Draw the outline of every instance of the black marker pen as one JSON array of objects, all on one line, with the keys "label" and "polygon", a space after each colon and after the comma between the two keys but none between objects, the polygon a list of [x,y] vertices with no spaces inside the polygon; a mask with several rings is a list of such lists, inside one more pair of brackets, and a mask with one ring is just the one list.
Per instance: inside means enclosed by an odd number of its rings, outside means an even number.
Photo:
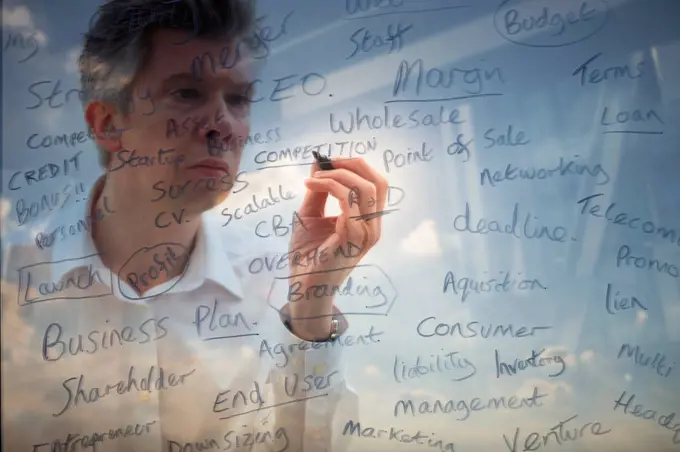
[{"label": "black marker pen", "polygon": [[316,151],[312,151],[312,154],[319,164],[321,170],[325,171],[334,169],[330,158],[324,155],[321,155],[320,153]]}]

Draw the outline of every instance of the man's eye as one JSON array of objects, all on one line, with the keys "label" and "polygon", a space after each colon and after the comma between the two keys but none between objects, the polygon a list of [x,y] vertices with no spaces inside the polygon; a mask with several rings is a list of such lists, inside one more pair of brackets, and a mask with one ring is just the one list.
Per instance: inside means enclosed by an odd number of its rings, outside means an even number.
[{"label": "man's eye", "polygon": [[242,106],[247,106],[251,103],[251,99],[248,97],[244,95],[231,95],[226,98],[227,102],[231,105],[239,106],[244,107]]},{"label": "man's eye", "polygon": [[172,92],[171,95],[176,98],[180,100],[190,100],[199,98],[200,94],[198,90],[194,89],[179,89]]}]

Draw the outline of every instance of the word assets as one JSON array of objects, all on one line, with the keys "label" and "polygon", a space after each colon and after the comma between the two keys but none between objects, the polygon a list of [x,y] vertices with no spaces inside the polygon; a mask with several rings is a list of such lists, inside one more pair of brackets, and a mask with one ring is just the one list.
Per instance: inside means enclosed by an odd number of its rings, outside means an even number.
[{"label": "word assets", "polygon": [[538,388],[534,387],[533,392],[531,397],[517,399],[519,398],[513,395],[506,400],[506,397],[492,397],[485,400],[475,397],[469,400],[435,400],[434,402],[424,401],[418,402],[417,409],[412,400],[399,400],[394,407],[394,417],[411,414],[411,416],[422,415],[436,415],[440,413],[448,414],[454,412],[463,412],[463,416],[456,419],[460,421],[464,421],[468,419],[472,413],[488,409],[495,410],[508,408],[514,410],[526,408],[534,408],[543,406],[540,399],[547,396],[547,394],[540,394]]},{"label": "word assets", "polygon": [[532,167],[520,168],[508,163],[504,171],[493,171],[487,168],[483,169],[480,174],[480,185],[484,186],[486,184],[495,187],[501,183],[522,180],[546,180],[557,176],[561,177],[570,175],[581,176],[589,176],[593,178],[596,185],[605,185],[610,182],[610,177],[600,164],[592,166],[577,163],[573,160],[565,161],[564,157],[560,157],[559,164],[555,167],[551,168],[539,167]]},{"label": "word assets", "polygon": [[667,366],[666,361],[666,355],[656,352],[653,359],[651,357],[640,351],[640,346],[623,343],[619,351],[617,357],[619,360],[625,353],[628,359],[634,357],[635,364],[642,367],[647,367],[654,370],[659,375],[667,378],[673,370],[673,366]]},{"label": "word assets", "polygon": [[282,202],[296,198],[296,194],[289,191],[284,192],[282,185],[279,185],[277,191],[277,195],[274,194],[272,187],[268,187],[267,192],[268,196],[260,199],[254,193],[252,196],[252,202],[247,203],[245,207],[241,207],[234,209],[233,214],[229,213],[229,208],[224,208],[220,214],[228,219],[226,221],[222,226],[226,226],[234,219],[239,220],[245,217],[259,212]]},{"label": "word assets", "polygon": [[618,290],[615,295],[612,295],[612,285],[610,282],[607,286],[605,301],[606,310],[611,316],[618,312],[633,309],[639,308],[645,311],[649,310],[642,304],[642,302],[635,297],[616,298],[619,294]]},{"label": "word assets", "polygon": [[381,342],[377,337],[385,333],[381,331],[374,331],[375,326],[371,326],[368,333],[356,336],[350,335],[342,335],[332,342],[328,341],[324,342],[313,342],[301,341],[296,343],[288,344],[277,343],[271,344],[266,340],[262,340],[260,347],[259,355],[261,358],[264,354],[268,354],[271,359],[276,359],[277,355],[283,358],[283,362],[275,364],[277,367],[282,368],[287,366],[293,354],[297,352],[303,352],[307,350],[334,347],[352,347],[356,345],[372,345]]},{"label": "word assets", "polygon": [[518,451],[517,447],[518,440],[520,433],[520,428],[516,428],[512,444],[510,442],[507,437],[503,434],[504,441],[510,452],[531,451],[539,450],[543,446],[548,446],[552,438],[557,445],[561,445],[566,442],[579,440],[583,438],[585,432],[597,436],[601,436],[610,433],[612,429],[602,430],[601,422],[585,423],[579,428],[574,427],[572,431],[570,427],[565,428],[565,424],[569,423],[579,416],[575,415],[565,420],[561,421],[555,426],[549,429],[548,433],[543,435],[537,432],[533,432],[526,436],[524,440],[524,448]]},{"label": "word assets", "polygon": [[[108,384],[102,388],[95,387],[90,389],[85,388],[85,375],[82,374],[78,377],[73,377],[64,381],[62,385],[67,394],[67,400],[64,406],[60,412],[53,414],[54,418],[60,416],[70,409],[78,406],[81,401],[88,404],[95,403],[105,397],[113,395],[122,395],[133,391],[150,391],[153,389],[160,391],[167,390],[173,387],[184,384],[187,378],[193,374],[196,368],[181,374],[170,373],[161,367],[151,366],[148,371],[147,377],[140,379],[138,384],[136,377],[136,370],[134,366],[130,366],[128,376],[126,381],[121,380],[112,384]],[[78,381],[74,388],[74,383]]]},{"label": "word assets", "polygon": [[474,338],[478,336],[485,339],[494,338],[500,335],[502,337],[516,338],[533,337],[537,331],[553,328],[550,326],[534,326],[530,327],[522,326],[518,328],[511,324],[500,324],[496,325],[492,324],[482,324],[476,321],[468,322],[463,326],[460,322],[453,324],[441,323],[437,323],[437,318],[433,316],[426,318],[419,322],[417,329],[417,333],[422,337],[447,336],[452,336],[456,335],[463,339],[467,339]]},{"label": "word assets", "polygon": [[561,368],[556,373],[547,375],[550,377],[556,377],[562,374],[565,370],[566,364],[561,356],[556,356],[543,358],[541,356],[545,350],[545,348],[539,352],[532,350],[532,354],[530,358],[518,360],[517,357],[512,365],[501,361],[499,352],[496,348],[495,353],[495,358],[496,374],[497,378],[504,374],[511,376],[516,375],[518,371],[522,371],[531,368],[543,367],[548,365],[557,364],[561,365]]},{"label": "word assets", "polygon": [[455,452],[454,443],[445,443],[439,439],[435,441],[434,434],[426,435],[419,430],[413,435],[403,433],[403,429],[396,430],[395,427],[390,427],[389,430],[383,429],[376,429],[372,427],[366,427],[362,428],[360,422],[356,422],[349,420],[345,425],[343,431],[343,435],[355,435],[360,438],[387,439],[391,441],[395,441],[406,444],[414,444],[425,445],[424,440],[427,440],[428,447],[437,448],[443,452]]},{"label": "word assets", "polygon": [[605,210],[604,205],[596,204],[597,198],[605,195],[602,193],[597,193],[578,200],[576,204],[581,205],[580,215],[589,215],[598,218],[603,218],[609,223],[614,225],[626,227],[635,231],[640,231],[645,234],[657,236],[671,243],[680,247],[680,233],[676,229],[658,225],[648,219],[644,219],[616,208],[617,203],[609,203]]},{"label": "word assets", "polygon": [[556,226],[552,227],[543,225],[537,222],[538,218],[530,212],[525,213],[523,224],[521,228],[519,227],[520,209],[519,203],[515,203],[513,209],[512,219],[510,223],[501,224],[498,220],[481,218],[474,224],[472,217],[470,204],[465,202],[465,213],[455,217],[453,224],[454,229],[460,232],[468,232],[472,234],[476,234],[487,235],[491,233],[507,235],[520,239],[547,240],[553,242],[564,243],[567,239],[567,230],[561,226]]},{"label": "word assets", "polygon": [[350,59],[359,53],[365,53],[374,49],[378,49],[389,46],[388,54],[402,50],[404,34],[408,31],[413,28],[413,24],[405,25],[400,23],[394,24],[392,23],[387,26],[386,36],[373,35],[368,29],[361,27],[352,34],[349,39],[354,44],[354,48],[352,52],[346,59]]},{"label": "word assets", "polygon": [[[91,331],[85,335],[79,334],[73,336],[64,334],[64,328],[57,322],[50,323],[44,332],[42,340],[42,357],[44,361],[54,362],[59,360],[68,354],[75,356],[82,353],[91,355],[96,353],[100,350],[110,349],[116,347],[122,347],[126,344],[144,344],[164,338],[168,330],[163,323],[170,318],[166,316],[159,319],[151,318],[144,321],[137,327],[127,326],[120,328],[102,328]],[[108,318],[105,323],[109,323]]]},{"label": "word assets", "polygon": [[463,381],[475,375],[476,371],[476,366],[468,359],[457,356],[459,352],[450,352],[442,354],[432,355],[428,358],[423,359],[421,356],[417,356],[413,365],[409,365],[400,359],[398,355],[395,355],[393,369],[393,376],[396,382],[400,383],[432,374],[450,374],[455,372],[456,376],[451,378],[452,381]]},{"label": "word assets", "polygon": [[675,445],[680,444],[680,422],[673,424],[676,414],[675,412],[659,416],[657,410],[646,410],[644,406],[637,403],[629,413],[629,408],[636,396],[635,394],[631,394],[625,402],[622,402],[626,396],[626,391],[623,391],[620,397],[615,402],[613,410],[616,411],[622,405],[624,414],[629,414],[638,418],[655,421],[661,426],[674,432],[672,439],[672,443]]},{"label": "word assets", "polygon": [[[501,278],[494,278],[479,280],[467,277],[456,279],[453,271],[448,271],[444,278],[443,293],[447,293],[450,288],[454,294],[460,295],[461,302],[465,302],[471,294],[500,293],[506,293],[514,291],[529,292],[540,289],[547,290],[547,287],[542,284],[538,279],[520,279],[510,278],[510,271],[500,271]],[[516,273],[519,276],[523,273]]]},{"label": "word assets", "polygon": [[283,452],[287,450],[289,446],[289,439],[285,428],[279,427],[278,429],[269,431],[244,431],[240,432],[233,430],[228,431],[222,439],[222,444],[218,439],[210,438],[197,442],[187,443],[170,440],[166,440],[167,447],[166,452],[187,452],[217,450],[227,451],[232,449],[237,450],[253,450],[254,446],[259,451],[259,445],[264,444],[268,445],[266,450],[270,450],[273,452]]}]

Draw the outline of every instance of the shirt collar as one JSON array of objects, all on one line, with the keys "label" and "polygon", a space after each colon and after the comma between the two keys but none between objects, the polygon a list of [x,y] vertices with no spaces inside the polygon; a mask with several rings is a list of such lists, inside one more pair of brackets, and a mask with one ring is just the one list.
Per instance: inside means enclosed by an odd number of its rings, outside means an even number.
[{"label": "shirt collar", "polygon": [[[55,226],[58,230],[52,252],[52,269],[53,277],[58,280],[71,271],[84,265],[92,266],[92,270],[99,270],[100,274],[106,274],[105,281],[118,285],[113,279],[118,277],[106,267],[99,257],[92,238],[89,217],[92,207],[92,202],[98,198],[104,186],[105,176],[101,176],[93,185],[87,202],[75,202],[60,215]],[[240,281],[227,254],[229,243],[222,236],[222,228],[217,222],[212,220],[212,216],[207,212],[201,216],[201,223],[194,248],[185,273],[177,284],[166,293],[189,291],[201,286],[209,279],[241,300],[244,296]],[[60,236],[62,227],[65,236],[62,241]],[[74,235],[70,235],[70,230],[76,231]]]}]

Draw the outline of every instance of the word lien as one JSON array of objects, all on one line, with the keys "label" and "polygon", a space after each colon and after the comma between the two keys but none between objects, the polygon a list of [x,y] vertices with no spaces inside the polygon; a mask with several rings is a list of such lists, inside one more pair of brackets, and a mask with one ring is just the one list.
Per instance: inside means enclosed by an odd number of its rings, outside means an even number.
[{"label": "word lien", "polygon": [[566,364],[561,356],[545,357],[540,356],[546,351],[543,348],[539,353],[532,349],[532,354],[530,358],[518,360],[517,357],[512,365],[501,361],[499,350],[495,349],[495,356],[496,374],[497,378],[504,374],[511,376],[516,375],[518,371],[522,371],[532,367],[543,367],[552,364],[557,364],[561,365],[561,369],[556,373],[547,375],[550,377],[556,377],[562,374],[565,370]]},{"label": "word lien", "polygon": [[674,432],[672,439],[672,444],[680,444],[680,423],[671,424],[675,418],[676,414],[675,411],[669,414],[658,416],[658,412],[655,410],[647,409],[641,404],[636,404],[629,413],[629,408],[637,395],[631,393],[626,402],[622,402],[627,393],[624,390],[619,399],[615,401],[613,410],[616,411],[620,406],[623,407],[624,414],[629,414],[638,418],[655,421],[661,426]]},{"label": "word lien", "polygon": [[395,441],[406,444],[415,443],[421,445],[426,444],[422,441],[427,440],[428,447],[438,448],[443,452],[455,452],[454,443],[448,443],[444,444],[442,440],[434,440],[434,434],[426,435],[419,430],[414,434],[403,433],[403,429],[396,430],[395,427],[389,427],[389,430],[383,429],[376,429],[372,427],[366,427],[362,428],[360,422],[349,420],[346,424],[343,431],[343,435],[355,435],[362,438],[383,439],[387,439],[390,441]]},{"label": "word lien", "polygon": [[[551,438],[553,438],[557,445],[561,445],[566,442],[582,439],[584,435],[584,431],[596,436],[601,436],[610,433],[612,429],[602,430],[601,422],[589,422],[584,424],[579,428],[568,429],[564,426],[579,416],[575,415],[567,419],[561,421],[556,425],[549,429],[548,433],[542,435],[537,432],[533,432],[526,436],[524,440],[524,448],[520,451],[535,451],[539,449],[543,446],[548,446]],[[504,441],[510,452],[518,452],[517,446],[520,428],[516,428],[515,434],[511,445],[507,437],[503,434]],[[591,428],[586,431],[587,426]]]},{"label": "word lien", "polygon": [[634,296],[628,297],[616,298],[620,294],[617,290],[615,295],[612,295],[612,285],[610,282],[607,286],[605,301],[605,306],[608,314],[613,315],[618,312],[638,308],[647,312],[648,308],[644,306],[642,302]]},{"label": "word lien", "polygon": [[[510,271],[500,271],[501,278],[492,278],[479,280],[469,277],[464,277],[457,279],[452,271],[448,271],[444,279],[443,292],[444,294],[450,289],[457,295],[461,296],[461,302],[465,302],[471,294],[498,293],[505,293],[513,291],[529,292],[540,289],[548,290],[537,278],[529,279],[520,279],[510,278]],[[521,272],[516,275],[521,276]]]}]

